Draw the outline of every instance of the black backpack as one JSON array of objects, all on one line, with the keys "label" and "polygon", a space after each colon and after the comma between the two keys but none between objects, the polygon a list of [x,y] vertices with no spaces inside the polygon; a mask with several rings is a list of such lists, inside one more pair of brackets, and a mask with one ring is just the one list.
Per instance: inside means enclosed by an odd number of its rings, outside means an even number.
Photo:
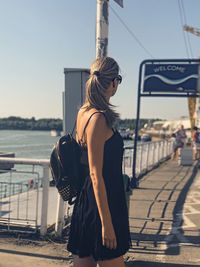
[{"label": "black backpack", "polygon": [[53,148],[50,158],[50,167],[54,183],[59,193],[64,201],[68,201],[70,205],[74,203],[73,199],[77,196],[80,191],[82,186],[81,178],[81,173],[82,167],[80,162],[81,154],[81,147],[76,141],[71,134],[66,134],[59,139]]},{"label": "black backpack", "polygon": [[87,126],[88,126],[90,120],[94,114],[99,113],[103,113],[98,111],[91,114],[84,128],[83,132],[82,137],[78,143],[72,136],[76,125],[76,122],[73,129],[72,134],[67,134],[61,137],[55,145],[51,153],[50,160],[50,167],[53,179],[53,183],[50,184],[55,184],[56,188],[57,188],[59,193],[64,201],[68,201],[69,205],[74,204],[75,200],[82,188],[85,180],[85,176],[88,174],[89,166],[88,167],[87,151],[82,149],[81,144],[84,144],[83,139],[84,134]]}]

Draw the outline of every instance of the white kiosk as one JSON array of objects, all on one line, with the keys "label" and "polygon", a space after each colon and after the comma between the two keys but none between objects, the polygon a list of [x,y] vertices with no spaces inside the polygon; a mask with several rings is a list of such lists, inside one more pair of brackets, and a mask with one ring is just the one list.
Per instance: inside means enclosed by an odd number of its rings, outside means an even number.
[{"label": "white kiosk", "polygon": [[70,68],[66,68],[64,69],[65,79],[65,90],[63,93],[63,128],[64,134],[67,130],[67,132],[71,132],[74,126],[78,109],[83,104],[85,97],[85,84],[88,78],[89,74],[89,69]]}]

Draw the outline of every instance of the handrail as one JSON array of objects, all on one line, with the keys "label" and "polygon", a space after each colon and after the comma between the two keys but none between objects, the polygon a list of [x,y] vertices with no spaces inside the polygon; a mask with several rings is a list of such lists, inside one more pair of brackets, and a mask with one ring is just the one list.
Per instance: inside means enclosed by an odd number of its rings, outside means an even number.
[{"label": "handrail", "polygon": [[4,157],[0,157],[0,162],[5,163],[24,164],[22,165],[38,165],[42,166],[47,165],[49,166],[50,162],[50,160],[46,159],[35,159],[19,158],[14,158]]},{"label": "handrail", "polygon": [[[137,146],[138,148],[136,160],[136,168],[135,172],[137,176],[137,178],[150,170],[161,162],[167,159],[171,155],[172,151],[172,146],[173,142],[174,141],[165,139],[166,140],[161,140],[146,142],[138,142]],[[132,174],[133,160],[133,156],[134,146],[132,145],[126,145],[128,146],[124,146],[124,152],[123,171],[124,173],[129,175],[130,177]],[[127,160],[128,157],[128,162]]]}]

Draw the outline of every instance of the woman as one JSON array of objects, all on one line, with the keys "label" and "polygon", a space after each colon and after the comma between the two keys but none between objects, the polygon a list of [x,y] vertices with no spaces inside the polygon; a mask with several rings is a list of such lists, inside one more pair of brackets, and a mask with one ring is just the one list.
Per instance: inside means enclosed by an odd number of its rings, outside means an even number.
[{"label": "woman", "polygon": [[176,151],[175,158],[180,160],[181,155],[181,151],[183,148],[186,142],[187,136],[183,125],[180,125],[177,131],[175,132],[176,140],[175,140],[177,148]]},{"label": "woman", "polygon": [[128,214],[123,183],[122,170],[123,148],[123,140],[119,133],[113,129],[113,124],[119,116],[114,110],[109,101],[111,96],[115,95],[122,78],[119,74],[119,67],[115,60],[109,57],[96,59],[92,65],[90,71],[90,76],[86,84],[86,99],[84,105],[80,108],[77,118],[77,140],[81,145],[87,156],[85,160],[86,168],[86,178],[81,192],[75,203],[71,224],[68,244],[67,249],[74,254],[74,267],[96,267],[98,262],[100,267],[124,267],[123,255],[128,251],[130,244],[130,237],[128,219]]},{"label": "woman", "polygon": [[194,128],[193,126],[193,131],[192,138],[193,144],[194,156],[194,160],[199,160],[200,158],[200,134],[199,129],[195,126]]}]

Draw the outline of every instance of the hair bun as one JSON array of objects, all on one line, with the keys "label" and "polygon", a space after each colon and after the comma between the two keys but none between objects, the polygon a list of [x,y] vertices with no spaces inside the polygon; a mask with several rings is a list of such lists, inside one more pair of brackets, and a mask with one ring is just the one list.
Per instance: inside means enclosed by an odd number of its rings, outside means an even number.
[{"label": "hair bun", "polygon": [[93,74],[94,75],[97,77],[101,76],[100,75],[100,71],[94,71]]}]

